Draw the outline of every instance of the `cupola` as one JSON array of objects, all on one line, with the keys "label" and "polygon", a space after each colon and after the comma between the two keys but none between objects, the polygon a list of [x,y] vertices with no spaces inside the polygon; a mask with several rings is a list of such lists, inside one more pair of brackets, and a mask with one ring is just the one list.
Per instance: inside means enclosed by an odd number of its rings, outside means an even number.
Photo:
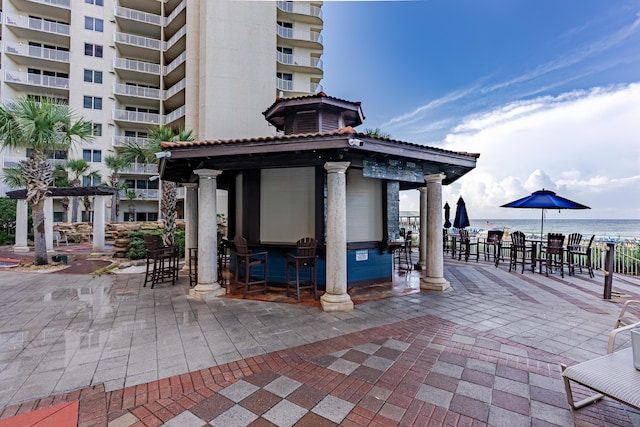
[{"label": "cupola", "polygon": [[317,94],[303,97],[289,98],[280,98],[263,113],[267,121],[286,135],[325,132],[329,132],[349,126],[354,127],[362,124],[364,118],[359,102],[353,102],[331,97],[322,92]]}]

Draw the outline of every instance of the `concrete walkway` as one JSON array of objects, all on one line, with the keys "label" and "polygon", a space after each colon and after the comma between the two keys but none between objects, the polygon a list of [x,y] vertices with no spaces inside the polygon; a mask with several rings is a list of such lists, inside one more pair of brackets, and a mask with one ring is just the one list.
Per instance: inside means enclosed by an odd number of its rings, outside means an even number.
[{"label": "concrete walkway", "polygon": [[[566,276],[508,272],[508,266],[450,260],[445,258],[445,276],[453,286],[447,292],[419,292],[358,304],[352,313],[324,313],[316,306],[262,302],[224,298],[202,301],[189,298],[186,277],[177,286],[159,285],[154,289],[142,288],[142,274],[103,275],[43,274],[0,271],[0,426],[19,425],[22,414],[78,402],[78,426],[120,426],[285,425],[316,426],[333,425],[572,426],[640,426],[640,413],[608,399],[575,412],[568,409],[558,363],[571,364],[605,354],[607,336],[624,299],[640,297],[640,281],[616,275],[613,288],[625,295],[613,301],[602,301],[603,275],[598,272],[593,280],[585,274]],[[420,275],[415,272],[395,276],[395,287],[415,287]],[[629,346],[627,335],[619,341],[620,346]]]}]

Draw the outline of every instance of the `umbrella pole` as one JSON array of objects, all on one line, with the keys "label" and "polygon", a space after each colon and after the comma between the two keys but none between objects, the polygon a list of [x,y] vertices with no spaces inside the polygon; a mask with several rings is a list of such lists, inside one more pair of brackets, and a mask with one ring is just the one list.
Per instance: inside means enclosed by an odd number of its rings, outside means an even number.
[{"label": "umbrella pole", "polygon": [[540,211],[542,211],[541,224],[541,232],[540,239],[541,241],[543,240],[543,236],[544,218],[544,208]]}]

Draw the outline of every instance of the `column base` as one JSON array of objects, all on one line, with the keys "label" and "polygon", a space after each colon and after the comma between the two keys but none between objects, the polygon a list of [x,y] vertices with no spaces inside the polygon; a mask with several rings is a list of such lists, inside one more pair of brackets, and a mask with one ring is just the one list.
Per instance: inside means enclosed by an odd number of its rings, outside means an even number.
[{"label": "column base", "polygon": [[225,294],[226,290],[220,286],[216,281],[212,284],[197,284],[194,288],[189,290],[189,296],[199,299],[204,300],[214,298],[221,295]]},{"label": "column base", "polygon": [[28,253],[30,250],[28,246],[14,246],[13,249],[14,253]]},{"label": "column base", "polygon": [[426,269],[426,263],[420,262],[419,262],[414,265],[414,269],[417,271],[425,271]]},{"label": "column base", "polygon": [[320,297],[320,300],[323,311],[328,312],[348,312],[353,311],[354,306],[353,302],[348,294],[334,295],[326,293]]},{"label": "column base", "polygon": [[425,277],[427,278],[422,279],[419,287],[423,290],[428,290],[443,291],[450,288],[450,282],[443,278]]}]

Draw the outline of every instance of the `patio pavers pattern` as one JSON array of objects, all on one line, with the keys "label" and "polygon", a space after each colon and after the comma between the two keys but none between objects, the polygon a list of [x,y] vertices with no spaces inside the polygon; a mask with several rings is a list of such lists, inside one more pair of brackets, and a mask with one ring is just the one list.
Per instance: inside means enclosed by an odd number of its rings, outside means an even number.
[{"label": "patio pavers pattern", "polygon": [[[79,402],[79,425],[222,425],[360,425],[639,425],[639,413],[607,399],[577,412],[568,410],[558,363],[582,361],[606,352],[606,335],[620,306],[600,300],[601,274],[593,281],[577,276],[563,279],[528,273],[508,273],[492,266],[446,261],[446,274],[452,281],[453,289],[443,293],[421,292],[357,305],[353,313],[324,313],[313,307],[221,299],[205,303],[187,299],[181,286],[144,289],[138,276],[84,278],[83,282],[74,282],[69,275],[61,283],[47,275],[28,275],[39,286],[35,292],[24,283],[21,292],[5,282],[0,299],[21,303],[28,316],[22,321],[19,311],[0,314],[3,342],[0,355],[8,366],[0,372],[0,382],[8,384],[30,367],[21,386],[0,393],[5,405],[0,420],[62,402]],[[637,283],[620,283],[628,295],[637,296]],[[18,322],[29,332],[17,346]],[[79,336],[60,341],[64,334],[52,335],[59,329]],[[56,344],[65,341],[60,350],[70,360],[57,359]],[[40,389],[36,380],[56,382]],[[64,392],[59,385],[71,388],[74,383],[80,390]],[[50,323],[37,328],[46,316]]]}]

